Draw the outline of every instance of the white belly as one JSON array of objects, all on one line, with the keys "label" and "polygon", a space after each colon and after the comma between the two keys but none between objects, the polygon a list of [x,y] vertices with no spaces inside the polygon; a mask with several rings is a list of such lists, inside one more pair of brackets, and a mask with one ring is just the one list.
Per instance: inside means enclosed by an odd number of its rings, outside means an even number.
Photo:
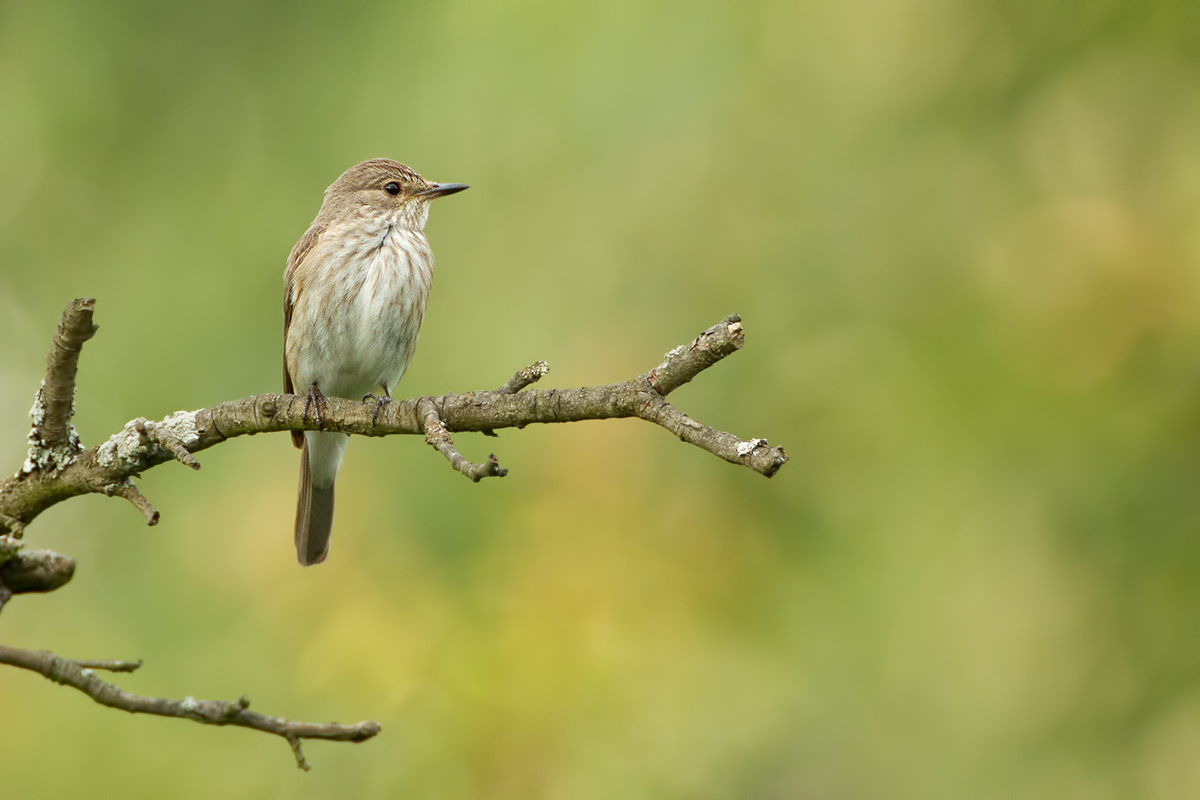
[{"label": "white belly", "polygon": [[381,239],[352,242],[337,250],[319,247],[308,257],[319,256],[313,272],[299,289],[288,334],[289,367],[297,394],[315,382],[324,394],[355,399],[383,385],[391,391],[403,374],[413,354],[425,308],[431,279],[432,255],[423,234],[397,226]]}]

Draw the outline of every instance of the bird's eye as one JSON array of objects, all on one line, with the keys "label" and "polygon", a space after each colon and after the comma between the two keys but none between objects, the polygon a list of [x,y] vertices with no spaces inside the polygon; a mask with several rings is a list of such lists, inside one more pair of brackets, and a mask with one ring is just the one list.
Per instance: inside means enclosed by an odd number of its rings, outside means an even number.
[{"label": "bird's eye", "polygon": [[400,194],[401,188],[398,183],[393,181],[385,184],[383,188],[390,195],[394,196]]}]

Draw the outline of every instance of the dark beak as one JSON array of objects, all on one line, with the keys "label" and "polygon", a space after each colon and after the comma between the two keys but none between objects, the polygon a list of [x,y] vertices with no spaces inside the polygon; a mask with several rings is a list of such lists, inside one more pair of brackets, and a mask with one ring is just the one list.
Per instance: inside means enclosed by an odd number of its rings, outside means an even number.
[{"label": "dark beak", "polygon": [[414,195],[418,197],[436,198],[460,192],[468,188],[468,185],[459,183],[445,183],[435,184],[431,187]]}]

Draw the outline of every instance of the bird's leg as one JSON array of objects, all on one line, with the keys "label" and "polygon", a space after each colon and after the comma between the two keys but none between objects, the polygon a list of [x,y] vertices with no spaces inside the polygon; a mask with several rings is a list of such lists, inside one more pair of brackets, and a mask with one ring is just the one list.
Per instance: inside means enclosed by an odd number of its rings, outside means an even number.
[{"label": "bird's leg", "polygon": [[383,386],[383,396],[379,396],[373,393],[368,393],[363,397],[363,401],[375,400],[376,402],[372,418],[372,425],[377,424],[378,417],[383,407],[393,402],[388,388],[385,383]]},{"label": "bird's leg", "polygon": [[324,430],[323,416],[326,405],[326,398],[320,390],[316,382],[311,384],[307,393],[303,418],[307,420],[310,407],[313,411],[313,415],[319,429]]}]

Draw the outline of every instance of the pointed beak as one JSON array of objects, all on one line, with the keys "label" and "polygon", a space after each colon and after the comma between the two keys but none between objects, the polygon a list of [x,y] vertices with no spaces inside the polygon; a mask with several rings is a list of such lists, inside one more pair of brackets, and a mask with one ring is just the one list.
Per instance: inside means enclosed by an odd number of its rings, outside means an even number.
[{"label": "pointed beak", "polygon": [[468,185],[459,183],[443,183],[439,184],[435,183],[432,187],[416,194],[417,197],[424,197],[432,199],[460,192],[468,188]]}]

